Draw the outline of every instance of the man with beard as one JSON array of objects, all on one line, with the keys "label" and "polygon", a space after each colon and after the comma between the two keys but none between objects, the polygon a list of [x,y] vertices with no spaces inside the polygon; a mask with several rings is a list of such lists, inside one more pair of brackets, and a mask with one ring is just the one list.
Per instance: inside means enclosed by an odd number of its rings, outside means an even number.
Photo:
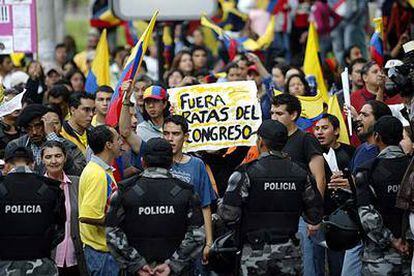
[{"label": "man with beard", "polygon": [[[375,139],[373,134],[375,122],[384,115],[392,115],[390,108],[382,102],[371,100],[364,104],[360,110],[356,125],[356,132],[360,140],[366,141],[357,148],[350,163],[350,170],[353,175],[362,164],[374,158],[378,155],[379,151],[375,143]],[[363,248],[362,243],[353,248],[346,251],[342,271],[342,275],[361,275],[361,268],[362,264],[361,260],[361,256]],[[329,185],[334,186],[338,188],[342,187],[348,189],[349,187],[348,180],[344,178],[339,174],[334,174],[331,178]]]}]

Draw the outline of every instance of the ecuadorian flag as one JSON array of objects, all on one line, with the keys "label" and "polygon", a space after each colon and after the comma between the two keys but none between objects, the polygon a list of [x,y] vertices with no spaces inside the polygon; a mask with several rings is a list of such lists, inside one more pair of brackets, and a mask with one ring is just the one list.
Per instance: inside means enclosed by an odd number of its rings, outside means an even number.
[{"label": "ecuadorian flag", "polygon": [[118,124],[119,116],[121,111],[123,95],[122,91],[120,89],[123,82],[125,81],[134,79],[137,72],[141,64],[144,55],[146,51],[150,41],[152,32],[159,12],[156,11],[153,16],[148,26],[137,43],[132,50],[130,55],[125,65],[122,73],[118,83],[113,94],[108,111],[106,118],[106,124],[111,126],[115,126]]},{"label": "ecuadorian flag", "polygon": [[107,39],[107,34],[105,28],[102,33],[99,41],[96,48],[96,54],[94,59],[91,65],[91,69],[89,71],[87,76],[85,85],[85,89],[88,94],[95,94],[99,86],[106,85],[110,86],[110,79],[109,60],[110,62],[109,53],[109,49]]},{"label": "ecuadorian flag", "polygon": [[380,67],[382,67],[384,63],[384,58],[383,41],[382,36],[383,38],[382,32],[383,34],[383,25],[382,18],[381,17],[373,19],[375,26],[375,31],[372,36],[370,42],[370,48],[369,46],[371,56],[373,60],[375,60]]}]

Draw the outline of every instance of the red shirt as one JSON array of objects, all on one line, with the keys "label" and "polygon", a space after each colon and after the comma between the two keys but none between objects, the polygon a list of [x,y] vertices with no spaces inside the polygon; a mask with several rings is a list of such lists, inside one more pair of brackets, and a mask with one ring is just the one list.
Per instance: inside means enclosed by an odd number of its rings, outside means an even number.
[{"label": "red shirt", "polygon": [[[356,91],[351,94],[351,105],[355,108],[357,112],[359,112],[364,104],[368,101],[373,100],[375,100],[376,96],[375,94],[370,93],[365,87],[361,89]],[[396,96],[390,97],[384,94],[384,102],[389,105],[394,104],[399,104],[403,102],[403,100],[398,93]]]}]

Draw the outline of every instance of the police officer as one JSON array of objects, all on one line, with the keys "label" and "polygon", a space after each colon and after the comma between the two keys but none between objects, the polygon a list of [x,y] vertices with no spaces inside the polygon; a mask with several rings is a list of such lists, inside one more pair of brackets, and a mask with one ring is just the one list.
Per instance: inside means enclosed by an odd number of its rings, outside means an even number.
[{"label": "police officer", "polygon": [[50,259],[51,251],[62,241],[64,234],[65,211],[63,194],[59,186],[59,182],[34,174],[32,170],[34,162],[32,152],[24,147],[9,147],[5,153],[5,169],[9,174],[0,178],[0,226],[0,271],[0,275],[58,275],[58,270],[53,260]]},{"label": "police officer", "polygon": [[298,229],[299,218],[303,210],[306,221],[313,226],[321,222],[323,211],[323,201],[314,181],[310,178],[306,171],[290,160],[281,151],[285,145],[288,138],[287,128],[279,121],[265,120],[257,131],[258,138],[256,143],[260,153],[259,159],[241,167],[230,177],[229,184],[223,199],[223,203],[218,210],[219,215],[227,222],[239,222],[242,247],[241,268],[243,275],[298,275],[302,272],[300,250],[295,235]]},{"label": "police officer", "polygon": [[169,142],[161,138],[152,138],[147,143],[147,149],[143,157],[144,172],[139,176],[130,178],[119,184],[119,189],[112,197],[106,225],[107,243],[111,253],[119,263],[121,267],[131,274],[136,275],[185,275],[189,275],[189,265],[193,262],[192,258],[200,254],[204,241],[204,230],[200,227],[203,223],[199,199],[193,192],[192,186],[173,177],[169,171],[172,164],[173,156],[172,148]]},{"label": "police officer", "polygon": [[399,147],[399,143],[403,137],[403,127],[401,122],[396,118],[388,115],[380,118],[374,125],[374,133],[375,143],[378,147],[380,151],[377,157],[361,166],[357,171],[356,177],[357,193],[357,200],[358,212],[365,235],[363,239],[364,245],[362,260],[362,275],[410,275],[410,270],[408,254],[408,247],[404,240],[402,225],[403,217],[403,211],[395,207],[397,193],[402,179],[410,160]]}]

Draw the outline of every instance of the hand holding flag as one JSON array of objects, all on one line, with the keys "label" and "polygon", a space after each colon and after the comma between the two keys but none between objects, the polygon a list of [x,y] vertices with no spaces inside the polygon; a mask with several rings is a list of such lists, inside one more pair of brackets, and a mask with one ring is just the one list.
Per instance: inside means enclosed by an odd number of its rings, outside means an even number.
[{"label": "hand holding flag", "polygon": [[123,92],[121,88],[122,83],[128,80],[133,80],[141,65],[143,57],[148,47],[151,37],[151,35],[155,25],[156,19],[159,13],[160,12],[156,11],[153,16],[148,26],[142,35],[137,43],[132,50],[130,55],[125,65],[122,73],[116,88],[112,97],[106,118],[106,124],[113,126],[117,126],[122,106]]}]

